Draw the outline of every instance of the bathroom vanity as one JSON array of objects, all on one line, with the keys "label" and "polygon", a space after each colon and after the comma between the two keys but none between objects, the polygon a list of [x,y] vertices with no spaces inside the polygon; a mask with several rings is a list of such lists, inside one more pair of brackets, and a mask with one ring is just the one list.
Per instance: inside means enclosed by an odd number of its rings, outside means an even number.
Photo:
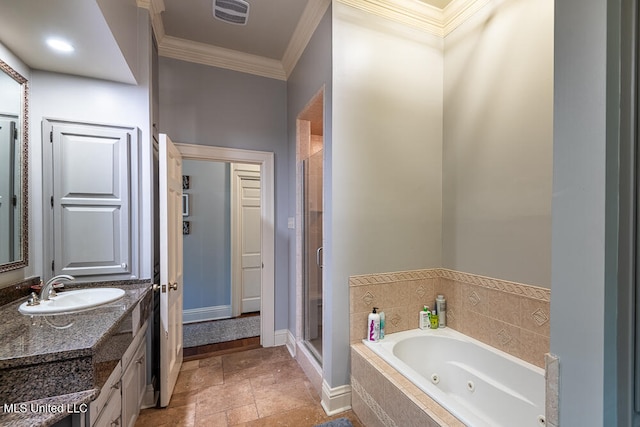
[{"label": "bathroom vanity", "polygon": [[126,292],[122,298],[98,307],[77,313],[33,316],[21,314],[17,309],[27,298],[22,298],[0,307],[3,321],[0,325],[0,399],[3,406],[0,416],[0,425],[7,426],[72,426],[132,426],[138,414],[146,389],[147,367],[147,336],[153,297],[150,281],[128,281],[90,284],[82,283],[80,287],[105,286],[121,288]]}]

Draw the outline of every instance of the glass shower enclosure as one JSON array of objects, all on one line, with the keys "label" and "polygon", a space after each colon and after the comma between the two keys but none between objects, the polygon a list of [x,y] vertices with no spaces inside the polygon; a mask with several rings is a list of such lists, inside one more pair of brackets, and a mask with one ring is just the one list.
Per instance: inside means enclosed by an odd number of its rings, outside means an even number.
[{"label": "glass shower enclosure", "polygon": [[303,160],[302,165],[303,189],[303,316],[304,322],[303,327],[304,341],[308,349],[318,361],[322,363],[322,340],[323,298],[322,271],[323,249],[322,245],[323,235],[322,223],[323,217],[323,151],[321,143],[311,150],[309,157]]}]

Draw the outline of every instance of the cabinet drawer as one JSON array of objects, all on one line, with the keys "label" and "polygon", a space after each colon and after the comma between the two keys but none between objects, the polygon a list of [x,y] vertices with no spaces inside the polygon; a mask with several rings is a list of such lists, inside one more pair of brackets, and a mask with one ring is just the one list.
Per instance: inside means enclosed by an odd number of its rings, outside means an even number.
[{"label": "cabinet drawer", "polygon": [[121,398],[119,390],[114,390],[95,423],[91,427],[119,427],[122,425],[121,418]]},{"label": "cabinet drawer", "polygon": [[142,393],[140,389],[144,390],[146,381],[146,341],[140,342],[137,350],[130,364],[123,374],[122,379],[122,417],[123,427],[134,427],[134,425],[139,413]]},{"label": "cabinet drawer", "polygon": [[114,391],[120,394],[120,381],[122,373],[122,366],[120,361],[118,363],[103,386],[99,395],[95,400],[90,403],[90,424],[92,425],[104,407]]},{"label": "cabinet drawer", "polygon": [[138,348],[141,342],[145,341],[147,325],[146,321],[143,326],[137,333],[134,338],[132,342],[127,349],[121,359],[123,372],[128,366],[131,362],[134,357],[134,355]]}]

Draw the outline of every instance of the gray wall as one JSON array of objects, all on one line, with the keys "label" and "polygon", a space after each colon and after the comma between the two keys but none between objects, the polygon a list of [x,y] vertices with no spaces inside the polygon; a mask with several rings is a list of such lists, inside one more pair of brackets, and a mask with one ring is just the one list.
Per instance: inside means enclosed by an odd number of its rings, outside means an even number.
[{"label": "gray wall", "polygon": [[553,0],[519,0],[503,2],[498,6],[486,6],[445,38],[444,55],[443,230],[443,266],[447,268],[549,288],[551,284],[551,214],[553,141]]},{"label": "gray wall", "polygon": [[175,142],[274,152],[275,164],[275,330],[286,329],[288,322],[288,232],[287,227],[288,197],[288,159],[286,117],[286,82],[167,58],[159,58],[160,97],[160,132],[168,134]]},{"label": "gray wall", "polygon": [[348,338],[349,310],[348,279],[351,275],[437,267],[441,265],[442,177],[442,130],[443,74],[442,38],[334,2],[333,41],[333,125],[331,161],[332,165],[331,189],[332,211],[325,215],[332,224],[331,239],[325,247],[330,249],[332,269],[325,282],[330,284],[331,292],[328,296],[333,327],[327,330],[325,345],[330,345],[333,369],[325,378],[331,387],[348,384]]},{"label": "gray wall", "polygon": [[[616,287],[616,280],[605,281],[607,254],[615,252],[615,246],[610,246],[605,239],[606,217],[606,173],[616,173],[615,168],[607,171],[606,159],[607,139],[607,3],[615,3],[593,0],[567,0],[556,2],[555,15],[554,134],[554,159],[552,243],[551,351],[560,357],[560,425],[573,426],[588,426],[617,425],[615,420],[605,418],[604,402],[615,389],[605,390],[604,381],[608,357],[615,357],[616,347],[606,346],[605,338],[616,334],[616,309],[605,310],[605,289]],[[597,321],[591,321],[585,313],[594,309],[598,312]],[[618,89],[611,87],[612,94]]]},{"label": "gray wall", "polygon": [[230,164],[223,162],[184,160],[182,174],[190,176],[190,189],[182,191],[189,196],[189,216],[182,219],[190,222],[191,234],[183,236],[184,290],[184,298],[183,309],[191,309],[231,305],[231,247],[230,234],[231,230],[230,205]]},{"label": "gray wall", "polygon": [[[299,114],[316,93],[324,87],[324,159],[330,159],[332,148],[332,40],[331,5],[322,19],[287,82],[287,112],[289,160],[288,164],[289,176],[289,217],[296,218],[296,121]],[[296,297],[297,293],[296,284],[296,232],[293,228],[289,233],[289,329],[294,336],[296,332]],[[329,333],[333,328],[334,320],[333,316],[324,316],[324,337],[328,338],[323,343],[323,352],[326,356],[323,362],[324,372],[331,372],[332,368],[331,354],[333,347]],[[328,218],[332,209],[332,203],[330,189],[326,183],[331,183],[331,162],[324,161],[324,199],[323,218]],[[328,278],[332,268],[331,253],[327,248],[326,240],[330,239],[332,226],[331,221],[324,221],[323,228],[325,242],[324,249],[324,264],[323,275]],[[332,293],[333,285],[330,280],[324,280],[324,289],[325,301],[323,301],[325,313],[332,312],[332,304],[327,296]]]}]

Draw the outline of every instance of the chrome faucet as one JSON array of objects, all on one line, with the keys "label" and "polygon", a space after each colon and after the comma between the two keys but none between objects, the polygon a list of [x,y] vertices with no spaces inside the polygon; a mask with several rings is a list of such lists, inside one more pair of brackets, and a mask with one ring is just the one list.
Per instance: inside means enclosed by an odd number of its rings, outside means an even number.
[{"label": "chrome faucet", "polygon": [[54,288],[55,285],[60,283],[73,281],[76,279],[72,276],[68,275],[58,275],[48,280],[41,290],[40,295],[40,300],[42,301],[49,300],[50,296],[51,297],[57,296],[56,295]]}]

